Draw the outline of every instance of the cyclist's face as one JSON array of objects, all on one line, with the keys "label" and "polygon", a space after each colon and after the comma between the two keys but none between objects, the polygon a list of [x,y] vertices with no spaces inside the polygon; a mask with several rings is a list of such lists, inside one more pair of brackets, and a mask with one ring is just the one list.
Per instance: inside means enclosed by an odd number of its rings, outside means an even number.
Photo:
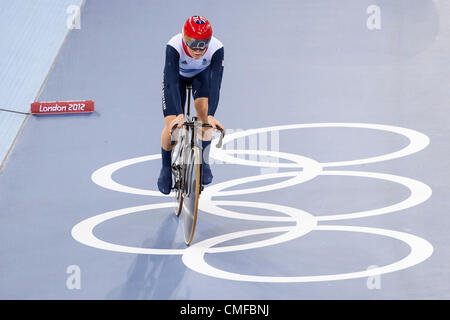
[{"label": "cyclist's face", "polygon": [[189,54],[195,59],[200,59],[203,55],[205,52],[207,48],[203,49],[204,50],[195,49],[195,50],[188,47],[187,47]]}]

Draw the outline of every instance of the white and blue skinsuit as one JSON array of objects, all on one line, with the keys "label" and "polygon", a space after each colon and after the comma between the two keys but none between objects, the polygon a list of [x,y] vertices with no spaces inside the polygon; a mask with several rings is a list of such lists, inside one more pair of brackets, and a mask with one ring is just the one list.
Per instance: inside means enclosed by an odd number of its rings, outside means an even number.
[{"label": "white and blue skinsuit", "polygon": [[183,47],[182,38],[182,34],[180,33],[170,39],[166,47],[166,53],[162,93],[162,104],[164,116],[183,114],[186,97],[186,84],[192,84],[194,100],[201,97],[208,97],[208,115],[214,116],[218,105],[221,84],[224,66],[224,51],[223,44],[216,38],[212,37],[207,49],[203,56],[199,59],[194,59],[188,55]]}]

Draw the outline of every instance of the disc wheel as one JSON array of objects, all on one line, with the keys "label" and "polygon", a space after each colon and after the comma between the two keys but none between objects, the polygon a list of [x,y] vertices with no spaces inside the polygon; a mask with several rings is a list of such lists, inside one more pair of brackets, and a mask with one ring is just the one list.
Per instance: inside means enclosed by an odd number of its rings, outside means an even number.
[{"label": "disc wheel", "polygon": [[198,147],[193,147],[190,152],[189,159],[186,166],[185,179],[183,198],[182,211],[184,235],[186,245],[190,245],[193,239],[196,225],[198,209],[201,181],[201,174],[200,151]]}]

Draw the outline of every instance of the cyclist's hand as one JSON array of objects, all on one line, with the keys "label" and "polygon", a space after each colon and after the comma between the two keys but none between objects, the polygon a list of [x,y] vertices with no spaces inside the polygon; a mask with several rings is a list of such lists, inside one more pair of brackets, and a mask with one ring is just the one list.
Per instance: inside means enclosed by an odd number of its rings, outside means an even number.
[{"label": "cyclist's hand", "polygon": [[172,134],[172,127],[173,129],[176,124],[178,129],[179,128],[183,125],[184,121],[184,116],[183,114],[179,114],[170,124],[169,126],[170,130],[170,134]]},{"label": "cyclist's hand", "polygon": [[221,122],[214,118],[213,116],[209,115],[208,118],[208,124],[209,124],[215,129],[217,129],[217,127],[221,128],[224,132],[225,134],[225,129]]}]

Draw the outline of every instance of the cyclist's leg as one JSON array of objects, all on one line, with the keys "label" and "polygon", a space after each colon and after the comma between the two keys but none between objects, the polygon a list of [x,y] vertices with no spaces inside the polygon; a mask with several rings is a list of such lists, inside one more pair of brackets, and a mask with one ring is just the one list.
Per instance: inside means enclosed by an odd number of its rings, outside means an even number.
[{"label": "cyclist's leg", "polygon": [[169,194],[171,190],[172,184],[171,154],[172,147],[170,144],[169,125],[172,120],[176,118],[176,115],[167,115],[165,119],[166,124],[162,132],[161,137],[161,149],[162,165],[159,177],[157,182],[158,188],[163,194]]},{"label": "cyclist's leg", "polygon": [[[171,190],[172,184],[171,154],[171,150],[174,148],[170,144],[170,123],[175,119],[177,114],[175,105],[175,101],[173,101],[173,95],[169,94],[167,88],[163,81],[162,98],[162,102],[163,112],[165,119],[165,125],[162,131],[161,136],[161,148],[162,166],[158,180],[157,184],[160,191],[165,194],[169,194]],[[179,83],[182,106],[184,106],[185,95],[185,87],[181,81]]]},{"label": "cyclist's leg", "polygon": [[[208,105],[209,89],[210,85],[209,80],[210,72],[210,68],[208,67],[194,78],[193,83],[193,87],[194,105],[196,109],[197,115],[200,121],[207,124],[208,110]],[[210,169],[209,164],[209,157],[210,145],[212,137],[212,129],[206,127],[202,129],[202,138],[201,136],[203,151],[203,170],[202,181],[204,185],[211,183],[213,176]]]},{"label": "cyclist's leg", "polygon": [[[192,84],[193,90],[194,105],[196,109],[197,115],[201,122],[207,123],[208,111],[208,103],[210,84],[209,80],[210,76],[210,68],[208,67],[193,78]],[[208,130],[209,132],[208,128],[204,128],[205,134]],[[209,136],[209,140],[212,138]]]},{"label": "cyclist's leg", "polygon": [[[194,77],[193,82],[193,89],[194,105],[196,109],[197,115],[200,121],[207,124],[209,92],[210,84],[209,80],[210,76],[210,68],[208,67],[200,73]],[[212,137],[212,129],[205,127],[202,131],[202,140],[206,141],[210,141]]]},{"label": "cyclist's leg", "polygon": [[[163,150],[169,151],[173,148],[170,144],[170,131],[169,124],[174,120],[177,115],[176,106],[175,107],[176,101],[174,101],[174,95],[170,93],[163,80],[162,99],[162,104],[163,112],[165,120],[165,126],[163,129],[161,136],[161,146]],[[184,112],[184,108],[186,97],[186,83],[181,77],[178,84],[181,101],[181,105]]]},{"label": "cyclist's leg", "polygon": [[171,151],[173,148],[174,147],[170,145],[170,138],[171,140],[170,131],[170,124],[176,117],[176,115],[169,115],[165,117],[165,126],[162,131],[161,136],[161,146],[164,150],[169,151]]}]

